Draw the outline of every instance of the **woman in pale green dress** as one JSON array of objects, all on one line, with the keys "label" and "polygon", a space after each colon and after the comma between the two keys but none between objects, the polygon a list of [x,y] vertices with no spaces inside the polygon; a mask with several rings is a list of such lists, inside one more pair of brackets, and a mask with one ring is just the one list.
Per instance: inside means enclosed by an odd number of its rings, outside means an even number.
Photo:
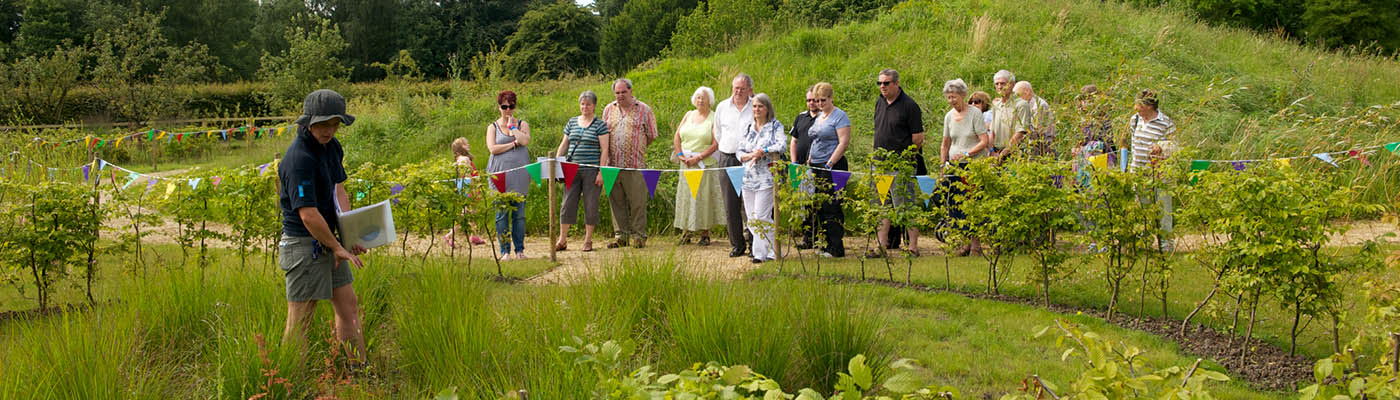
[{"label": "woman in pale green dress", "polygon": [[[710,242],[709,229],[724,225],[725,221],[722,206],[722,193],[719,184],[728,181],[720,171],[704,171],[697,193],[693,196],[685,173],[681,174],[677,187],[674,226],[683,231],[681,244],[688,244],[696,231],[700,237],[698,245],[707,246]],[[714,93],[712,89],[702,86],[693,93],[691,99],[695,109],[686,113],[678,127],[673,140],[673,159],[679,163],[682,169],[717,168],[717,162],[711,155],[717,151],[717,144],[713,140],[713,127],[714,119],[711,107],[714,103]]]}]

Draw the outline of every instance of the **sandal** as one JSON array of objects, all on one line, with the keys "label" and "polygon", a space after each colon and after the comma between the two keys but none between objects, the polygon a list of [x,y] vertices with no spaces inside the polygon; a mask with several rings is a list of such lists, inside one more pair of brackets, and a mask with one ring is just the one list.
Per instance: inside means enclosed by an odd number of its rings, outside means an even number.
[{"label": "sandal", "polygon": [[555,245],[555,251],[566,251],[567,249],[567,244],[563,242],[557,242]]},{"label": "sandal", "polygon": [[921,253],[917,250],[905,250],[905,253],[915,258],[921,257]]},{"label": "sandal", "polygon": [[882,258],[886,255],[883,250],[869,249],[864,255],[865,258]]},{"label": "sandal", "polygon": [[628,246],[628,241],[620,239],[610,243],[606,247],[609,249],[615,249]]},{"label": "sandal", "polygon": [[710,237],[706,236],[704,236],[697,242],[697,246],[709,246],[711,243]]},{"label": "sandal", "polygon": [[588,242],[585,242],[582,249],[580,250],[583,252],[590,252],[594,251],[591,241],[586,241]]}]

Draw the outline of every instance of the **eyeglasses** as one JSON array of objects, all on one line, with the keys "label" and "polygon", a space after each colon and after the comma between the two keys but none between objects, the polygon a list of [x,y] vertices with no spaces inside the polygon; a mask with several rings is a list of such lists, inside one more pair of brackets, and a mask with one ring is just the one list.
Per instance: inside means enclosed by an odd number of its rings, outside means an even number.
[{"label": "eyeglasses", "polygon": [[816,100],[818,99],[809,98],[805,100],[807,101],[806,102],[810,103],[818,101]]},{"label": "eyeglasses", "polygon": [[892,85],[894,84],[894,81],[877,81],[877,85],[881,87]]},{"label": "eyeglasses", "polygon": [[974,100],[970,101],[970,104],[979,105],[979,104],[983,104],[983,101],[981,100]]},{"label": "eyeglasses", "polygon": [[500,107],[501,110],[511,110],[515,109],[516,106],[513,104],[501,104]]},{"label": "eyeglasses", "polygon": [[814,102],[823,103],[829,101],[829,99],[823,98],[816,98],[818,99],[809,100]]}]

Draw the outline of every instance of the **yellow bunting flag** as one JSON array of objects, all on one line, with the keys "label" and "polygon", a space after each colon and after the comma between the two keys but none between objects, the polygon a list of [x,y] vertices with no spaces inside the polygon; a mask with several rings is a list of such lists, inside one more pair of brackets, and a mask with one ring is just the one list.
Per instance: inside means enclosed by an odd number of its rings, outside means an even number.
[{"label": "yellow bunting flag", "polygon": [[164,198],[167,199],[172,195],[176,188],[176,186],[174,182],[169,182],[166,189]]},{"label": "yellow bunting flag", "polygon": [[160,131],[158,137],[157,135],[156,140],[162,139],[166,137],[167,133],[168,132],[162,131]]},{"label": "yellow bunting flag", "polygon": [[880,175],[876,177],[876,187],[879,194],[881,203],[885,203],[891,188],[894,178],[892,175]]},{"label": "yellow bunting flag", "polygon": [[1108,169],[1108,154],[1101,154],[1095,156],[1089,157],[1091,164],[1095,167],[1101,169]]},{"label": "yellow bunting flag", "polygon": [[114,144],[114,148],[115,148],[119,147],[122,142],[126,137],[119,137]]},{"label": "yellow bunting flag", "polygon": [[287,128],[285,127],[281,127],[276,130],[276,136],[280,137],[282,134]]},{"label": "yellow bunting flag", "polygon": [[1281,159],[1276,159],[1274,160],[1278,167],[1281,168],[1287,168],[1291,166],[1291,159],[1285,158]]},{"label": "yellow bunting flag", "polygon": [[698,197],[698,192],[703,178],[704,170],[686,170],[682,172],[693,198]]}]

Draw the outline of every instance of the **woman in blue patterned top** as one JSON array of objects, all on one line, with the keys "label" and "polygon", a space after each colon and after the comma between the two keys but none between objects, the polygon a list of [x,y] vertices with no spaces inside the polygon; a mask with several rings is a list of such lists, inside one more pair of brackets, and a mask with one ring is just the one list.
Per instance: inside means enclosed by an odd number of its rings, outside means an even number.
[{"label": "woman in blue patterned top", "polygon": [[758,263],[775,259],[773,206],[774,202],[774,178],[769,168],[771,163],[785,150],[788,139],[783,125],[775,119],[771,100],[768,95],[761,93],[754,97],[753,112],[754,120],[745,134],[738,148],[739,159],[745,167],[742,185],[742,198],[747,216],[747,225],[754,239],[752,250],[752,263]]},{"label": "woman in blue patterned top", "polygon": [[597,95],[589,89],[579,95],[580,116],[571,117],[563,129],[563,138],[556,152],[556,157],[569,162],[581,164],[575,174],[574,180],[565,193],[560,216],[561,225],[560,234],[555,245],[556,250],[563,251],[567,249],[567,239],[570,226],[576,223],[579,203],[582,199],[586,215],[585,236],[582,251],[587,252],[592,251],[592,235],[600,220],[599,213],[599,197],[602,189],[603,181],[598,167],[608,165],[609,140],[605,137],[609,135],[608,127],[601,118],[595,118]]}]

